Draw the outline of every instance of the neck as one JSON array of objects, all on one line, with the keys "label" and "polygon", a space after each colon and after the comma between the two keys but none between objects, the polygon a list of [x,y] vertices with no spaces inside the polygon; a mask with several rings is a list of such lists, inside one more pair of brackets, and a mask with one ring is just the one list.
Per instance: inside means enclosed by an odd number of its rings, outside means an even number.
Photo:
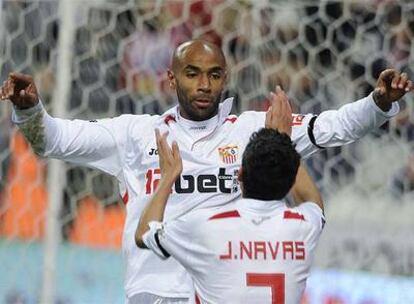
[{"label": "neck", "polygon": [[179,110],[179,115],[183,118],[190,121],[199,122],[206,121],[214,117],[219,113],[217,112],[215,112],[210,115],[206,117],[201,118],[197,117],[192,117],[180,109]]}]

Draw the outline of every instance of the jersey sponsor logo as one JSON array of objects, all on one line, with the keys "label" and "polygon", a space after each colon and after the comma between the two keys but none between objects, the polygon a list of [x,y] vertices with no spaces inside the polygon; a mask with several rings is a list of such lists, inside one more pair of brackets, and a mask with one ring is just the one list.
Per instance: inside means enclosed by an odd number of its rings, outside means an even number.
[{"label": "jersey sponsor logo", "polygon": [[230,145],[223,147],[219,147],[218,150],[220,157],[221,161],[227,164],[232,164],[236,162],[237,160],[239,149],[237,145]]},{"label": "jersey sponsor logo", "polygon": [[[218,174],[202,174],[195,176],[196,175],[185,174],[181,175],[176,181],[171,192],[182,194],[198,192],[201,193],[233,193],[237,192],[239,188],[238,179],[238,170],[233,170],[233,174],[229,174],[226,172],[226,168],[219,168]],[[145,177],[146,181],[146,194],[152,194],[156,189],[159,183],[161,170],[159,168],[147,170]]]},{"label": "jersey sponsor logo", "polygon": [[148,153],[148,155],[153,156],[157,156],[158,154],[158,149],[152,148],[151,147]]},{"label": "jersey sponsor logo", "polygon": [[227,241],[226,252],[218,256],[220,260],[304,260],[306,254],[305,249],[305,245],[303,241]]},{"label": "jersey sponsor logo", "polygon": [[99,122],[95,119],[93,120],[89,120],[89,122],[94,123]]}]

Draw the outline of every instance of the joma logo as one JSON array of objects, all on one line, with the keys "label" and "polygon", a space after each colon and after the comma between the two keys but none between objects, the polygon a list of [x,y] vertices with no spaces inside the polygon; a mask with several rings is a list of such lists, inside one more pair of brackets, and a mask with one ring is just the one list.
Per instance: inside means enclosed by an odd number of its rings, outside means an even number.
[{"label": "joma logo", "polygon": [[151,148],[149,152],[148,151],[148,155],[153,156],[154,155],[158,155],[158,150],[154,148]]}]

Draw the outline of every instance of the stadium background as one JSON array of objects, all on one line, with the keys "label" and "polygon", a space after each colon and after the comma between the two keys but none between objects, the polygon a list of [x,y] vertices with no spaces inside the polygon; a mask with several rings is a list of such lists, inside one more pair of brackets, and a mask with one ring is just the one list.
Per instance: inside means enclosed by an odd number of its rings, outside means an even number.
[{"label": "stadium background", "polygon": [[[295,112],[304,113],[333,109],[370,93],[380,70],[391,66],[406,72],[414,79],[414,1],[378,0],[309,1],[197,0],[39,1],[0,0],[0,82],[11,70],[33,74],[46,108],[57,117],[95,119],[129,113],[161,113],[174,104],[174,94],[166,84],[166,71],[173,48],[183,41],[197,37],[211,40],[221,45],[227,57],[231,75],[226,95],[237,96],[234,113],[250,109],[263,110],[268,107],[267,94],[277,84],[281,84],[291,97]],[[10,105],[4,102],[0,107],[0,303],[123,303],[123,267],[120,248],[124,211],[115,180],[98,171],[59,162],[38,159],[10,121]],[[318,250],[314,268],[303,303],[345,304],[414,303],[414,152],[413,94],[402,101],[402,112],[379,130],[353,145],[323,151],[307,162],[325,196],[327,225]]]}]

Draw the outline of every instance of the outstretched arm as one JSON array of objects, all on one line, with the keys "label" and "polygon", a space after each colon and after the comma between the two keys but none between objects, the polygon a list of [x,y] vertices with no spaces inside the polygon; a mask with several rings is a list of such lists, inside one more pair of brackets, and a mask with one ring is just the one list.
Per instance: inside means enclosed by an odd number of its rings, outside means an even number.
[{"label": "outstretched arm", "polygon": [[370,95],[355,102],[349,103],[341,107],[337,110],[330,110],[324,111],[317,116],[310,115],[300,116],[301,121],[294,121],[294,126],[292,132],[292,139],[296,144],[296,148],[302,157],[306,158],[321,149],[345,145],[354,142],[382,125],[389,119],[397,114],[399,110],[397,101],[413,88],[412,81],[408,80],[407,75],[392,69],[389,69],[382,72],[379,77],[376,87]]},{"label": "outstretched arm", "polygon": [[125,118],[108,119],[97,122],[91,122],[79,120],[70,120],[51,117],[44,109],[37,91],[33,78],[28,75],[17,73],[11,73],[0,88],[0,100],[10,100],[13,105],[12,119],[18,126],[31,145],[35,153],[42,156],[60,159],[100,169],[112,175],[117,175],[121,168],[121,156],[118,151],[120,146],[125,142],[126,131],[129,120]]},{"label": "outstretched arm", "polygon": [[138,247],[143,248],[147,248],[143,240],[143,236],[149,229],[149,223],[153,221],[159,222],[163,222],[165,208],[174,183],[181,173],[182,171],[182,161],[177,143],[175,142],[172,143],[172,148],[170,148],[167,142],[167,133],[160,135],[159,130],[156,128],[156,137],[161,173],[161,178],[156,191],[143,211],[135,234],[135,241]]}]

